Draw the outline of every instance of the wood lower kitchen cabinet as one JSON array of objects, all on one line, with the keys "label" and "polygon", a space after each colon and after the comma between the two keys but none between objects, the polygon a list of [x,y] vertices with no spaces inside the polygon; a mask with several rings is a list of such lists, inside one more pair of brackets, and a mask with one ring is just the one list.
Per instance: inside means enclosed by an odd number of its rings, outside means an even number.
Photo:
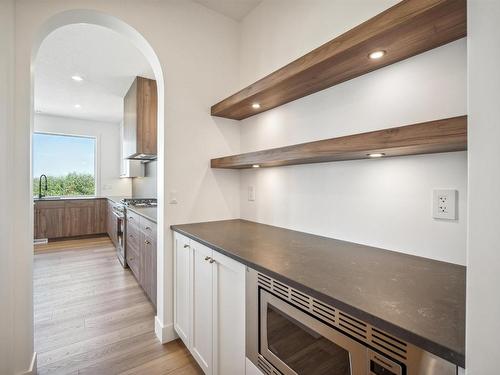
[{"label": "wood lower kitchen cabinet", "polygon": [[78,200],[65,202],[65,209],[64,232],[65,237],[80,236],[96,234],[106,233],[107,207],[107,201],[104,199],[99,199]]},{"label": "wood lower kitchen cabinet", "polygon": [[143,233],[143,237],[141,257],[141,285],[152,302],[156,308],[157,302],[157,251],[156,238],[154,238],[147,236]]},{"label": "wood lower kitchen cabinet", "polygon": [[157,256],[156,233],[156,224],[149,220],[130,211],[127,211],[126,219],[126,253],[127,263],[132,272],[143,289],[155,307],[157,303]]},{"label": "wood lower kitchen cabinet", "polygon": [[245,374],[245,280],[246,270],[244,265],[178,233],[174,233],[174,328],[189,349],[200,366],[207,375]]},{"label": "wood lower kitchen cabinet", "polygon": [[40,239],[54,239],[68,237],[73,237],[98,234],[102,234],[107,232],[107,203],[105,199],[60,199],[56,200],[45,200],[35,201],[34,208],[35,223],[34,232],[35,238]]},{"label": "wood lower kitchen cabinet", "polygon": [[107,216],[106,225],[106,231],[112,242],[115,247],[119,246],[118,245],[118,230],[119,230],[118,226],[119,224],[118,219],[113,210],[114,203],[110,200],[108,200],[107,203],[107,207],[106,218]]},{"label": "wood lower kitchen cabinet", "polygon": [[34,212],[35,222],[34,233],[35,239],[51,239],[64,237],[65,231],[64,223],[65,217],[65,202],[59,201],[36,201],[34,205]]}]

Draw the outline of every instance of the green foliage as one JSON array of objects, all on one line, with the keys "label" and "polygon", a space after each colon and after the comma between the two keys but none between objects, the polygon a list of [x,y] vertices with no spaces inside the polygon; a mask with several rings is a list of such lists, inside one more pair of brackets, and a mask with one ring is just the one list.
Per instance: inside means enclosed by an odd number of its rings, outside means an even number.
[{"label": "green foliage", "polygon": [[[42,179],[42,193],[47,196],[89,196],[95,195],[95,183],[94,176],[90,174],[79,174],[74,172],[64,176],[48,176],[48,188],[45,194],[44,183],[46,182]],[[33,192],[34,196],[38,196],[39,192],[39,177],[33,179]]]}]

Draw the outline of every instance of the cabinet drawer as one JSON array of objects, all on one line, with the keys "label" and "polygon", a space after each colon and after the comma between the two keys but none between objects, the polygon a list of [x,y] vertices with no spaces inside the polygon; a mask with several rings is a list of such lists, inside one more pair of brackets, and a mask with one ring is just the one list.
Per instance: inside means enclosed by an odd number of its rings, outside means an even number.
[{"label": "cabinet drawer", "polygon": [[129,245],[132,246],[137,249],[140,247],[141,234],[137,226],[132,223],[128,222],[127,224],[126,243],[127,248]]},{"label": "cabinet drawer", "polygon": [[138,250],[133,247],[134,246],[129,246],[126,253],[127,263],[129,267],[132,271],[138,281],[140,281],[140,263],[141,265],[140,256]]},{"label": "cabinet drawer", "polygon": [[156,224],[149,220],[143,217],[140,217],[140,228],[141,230],[145,235],[150,237],[156,240],[157,226]]},{"label": "cabinet drawer", "polygon": [[129,223],[137,226],[138,228],[140,225],[141,216],[129,210],[128,209],[126,214],[127,220],[127,224],[129,224]]}]

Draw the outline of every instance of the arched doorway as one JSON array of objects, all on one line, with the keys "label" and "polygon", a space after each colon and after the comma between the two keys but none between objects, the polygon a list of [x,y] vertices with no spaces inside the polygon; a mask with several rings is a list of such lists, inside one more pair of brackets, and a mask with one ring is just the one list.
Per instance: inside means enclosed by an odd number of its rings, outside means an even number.
[{"label": "arched doorway", "polygon": [[[37,54],[45,38],[54,31],[62,27],[73,24],[91,24],[107,28],[120,34],[126,38],[142,53],[149,63],[153,71],[157,85],[158,97],[158,168],[157,183],[158,205],[158,218],[157,245],[158,249],[157,260],[157,273],[158,277],[157,284],[157,314],[155,320],[155,332],[160,341],[165,342],[174,338],[165,333],[164,324],[166,313],[164,291],[164,263],[164,188],[165,183],[164,172],[165,155],[164,150],[164,108],[165,86],[163,73],[159,59],[148,41],[136,30],[118,18],[101,12],[90,10],[68,10],[55,15],[45,22],[38,32],[31,51],[31,71],[30,114],[30,136],[33,132],[34,120],[34,101],[33,68]],[[33,211],[30,210],[31,222],[33,222]]]}]

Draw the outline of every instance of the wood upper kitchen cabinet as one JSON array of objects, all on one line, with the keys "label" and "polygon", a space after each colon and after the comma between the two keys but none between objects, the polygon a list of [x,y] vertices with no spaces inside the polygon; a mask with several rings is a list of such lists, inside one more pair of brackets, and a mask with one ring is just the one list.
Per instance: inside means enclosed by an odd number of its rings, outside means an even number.
[{"label": "wood upper kitchen cabinet", "polygon": [[123,151],[125,158],[131,159],[150,160],[156,159],[157,153],[157,88],[156,81],[141,77],[136,77],[124,99],[123,145]]},{"label": "wood upper kitchen cabinet", "polygon": [[245,284],[246,270],[244,265],[178,233],[174,233],[174,328],[185,343],[204,372],[209,375],[214,374],[220,375],[245,374]]},{"label": "wood upper kitchen cabinet", "polygon": [[35,201],[35,223],[34,234],[36,239],[51,239],[107,233],[107,203],[105,199],[60,199],[58,200]]}]

